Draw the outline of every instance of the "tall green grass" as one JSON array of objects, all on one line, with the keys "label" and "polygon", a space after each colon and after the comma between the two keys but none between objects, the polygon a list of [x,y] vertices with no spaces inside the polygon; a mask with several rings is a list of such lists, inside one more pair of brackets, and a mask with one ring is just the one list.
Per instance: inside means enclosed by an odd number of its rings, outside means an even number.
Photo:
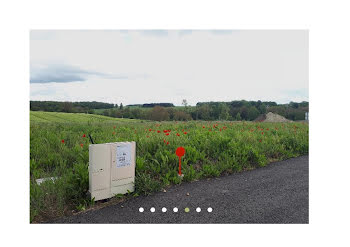
[{"label": "tall green grass", "polygon": [[[201,122],[197,121],[183,122],[149,122],[118,120],[108,117],[84,114],[46,113],[31,112],[30,135],[30,205],[31,221],[39,221],[61,216],[74,210],[84,209],[93,203],[87,195],[88,185],[88,163],[89,159],[88,150],[89,141],[87,137],[90,133],[96,143],[124,141],[136,141],[137,145],[136,174],[134,195],[147,195],[160,190],[172,184],[176,184],[208,177],[214,177],[264,166],[271,161],[280,160],[298,156],[308,153],[308,125],[303,123],[264,123],[242,122]],[[178,168],[178,157],[174,154],[177,146],[182,146],[187,150],[182,162],[182,167],[184,176],[182,180],[177,176]],[[45,177],[59,177],[54,181],[48,180],[40,185],[36,184],[35,179]],[[168,136],[162,131],[171,130]]]}]

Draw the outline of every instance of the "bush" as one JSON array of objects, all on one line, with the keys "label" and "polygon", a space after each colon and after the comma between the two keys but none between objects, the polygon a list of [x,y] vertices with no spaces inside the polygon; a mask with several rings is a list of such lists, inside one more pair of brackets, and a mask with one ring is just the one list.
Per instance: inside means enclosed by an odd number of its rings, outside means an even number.
[{"label": "bush", "polygon": [[181,111],[176,111],[174,114],[174,115],[173,119],[177,121],[185,121],[192,120],[192,119],[191,115],[185,112]]}]

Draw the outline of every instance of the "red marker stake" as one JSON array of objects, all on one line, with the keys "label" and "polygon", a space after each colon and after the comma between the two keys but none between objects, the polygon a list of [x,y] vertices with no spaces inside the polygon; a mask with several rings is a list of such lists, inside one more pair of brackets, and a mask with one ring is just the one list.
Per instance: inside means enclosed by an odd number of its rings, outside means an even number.
[{"label": "red marker stake", "polygon": [[181,170],[181,157],[179,157],[179,173],[178,173],[180,177],[182,175]]},{"label": "red marker stake", "polygon": [[185,149],[182,147],[178,147],[176,150],[176,154],[179,158],[179,170],[178,175],[181,176],[182,176],[181,169],[181,158],[185,153]]}]

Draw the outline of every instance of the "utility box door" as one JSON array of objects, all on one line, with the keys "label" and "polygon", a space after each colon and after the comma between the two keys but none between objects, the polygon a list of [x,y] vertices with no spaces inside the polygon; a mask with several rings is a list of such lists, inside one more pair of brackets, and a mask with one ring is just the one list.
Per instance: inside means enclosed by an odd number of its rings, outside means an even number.
[{"label": "utility box door", "polygon": [[117,143],[93,144],[89,146],[89,190],[92,198],[95,198],[96,201],[112,197],[113,195],[120,194],[124,194],[129,191],[134,192],[136,152],[136,142],[119,142]]},{"label": "utility box door", "polygon": [[95,144],[89,146],[89,184],[89,191],[93,191],[111,188],[110,187],[110,171],[111,157],[111,153],[109,145],[103,144]]},{"label": "utility box door", "polygon": [[111,181],[118,180],[129,178],[134,178],[135,174],[135,169],[136,143],[134,142],[130,142],[122,143],[124,142],[120,142],[118,143],[113,143],[111,147],[111,156],[112,160],[111,175]]}]

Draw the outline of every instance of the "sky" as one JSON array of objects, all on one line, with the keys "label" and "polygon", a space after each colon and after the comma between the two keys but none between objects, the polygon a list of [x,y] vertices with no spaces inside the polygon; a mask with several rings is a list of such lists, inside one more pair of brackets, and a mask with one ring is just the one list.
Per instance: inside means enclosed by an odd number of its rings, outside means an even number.
[{"label": "sky", "polygon": [[180,105],[185,98],[191,106],[199,102],[213,101],[252,100],[273,101],[281,103],[308,101],[308,30],[131,30],[31,30],[30,35],[30,99],[44,101],[95,101],[126,105],[135,104],[167,102]]}]

